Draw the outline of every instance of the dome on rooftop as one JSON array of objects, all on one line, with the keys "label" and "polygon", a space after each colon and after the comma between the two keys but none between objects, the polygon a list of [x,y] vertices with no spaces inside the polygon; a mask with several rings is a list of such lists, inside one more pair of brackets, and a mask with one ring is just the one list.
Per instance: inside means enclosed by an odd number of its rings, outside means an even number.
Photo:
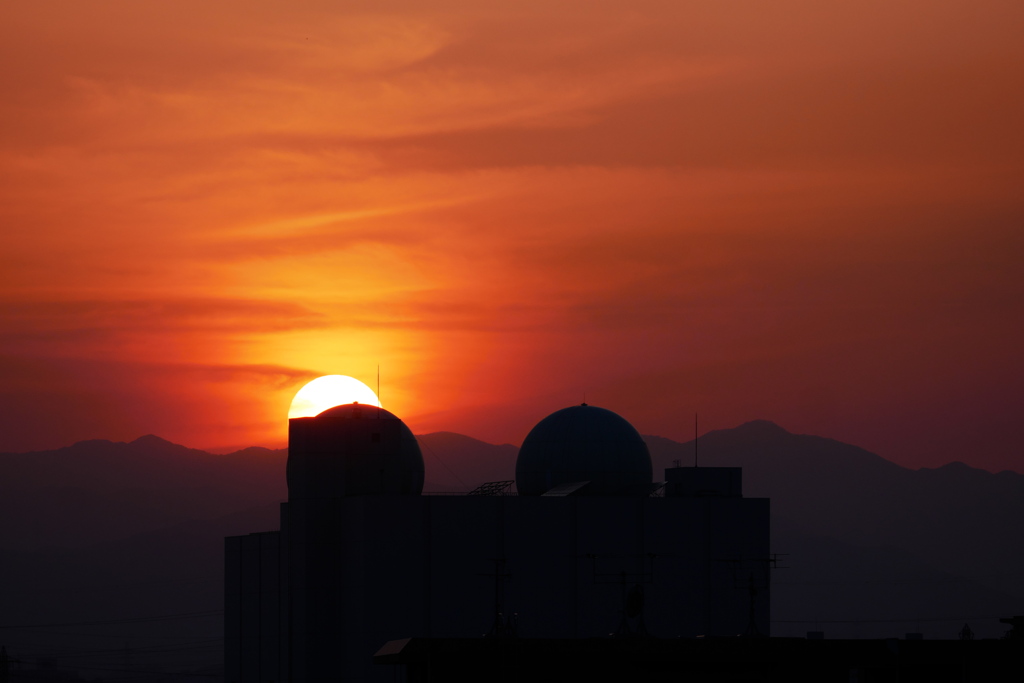
[{"label": "dome on rooftop", "polygon": [[290,500],[317,498],[321,499],[365,495],[420,495],[424,480],[424,463],[417,440],[404,422],[388,411],[376,406],[353,403],[330,408],[313,417],[301,417],[289,419],[289,454],[287,464],[287,477]]},{"label": "dome on rooftop", "polygon": [[635,428],[626,420],[612,411],[584,404],[557,411],[540,421],[527,436],[520,450],[516,466],[516,484],[520,495],[541,495],[559,486],[589,482],[578,490],[579,495],[644,495],[649,494],[652,480],[652,465],[647,446]]}]

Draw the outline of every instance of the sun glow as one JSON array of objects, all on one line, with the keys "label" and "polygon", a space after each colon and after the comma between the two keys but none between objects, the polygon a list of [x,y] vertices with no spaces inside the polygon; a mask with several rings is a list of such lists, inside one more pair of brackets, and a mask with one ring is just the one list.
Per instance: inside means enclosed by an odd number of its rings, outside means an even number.
[{"label": "sun glow", "polygon": [[299,389],[292,401],[288,414],[289,418],[314,416],[332,407],[356,402],[367,405],[380,406],[379,399],[371,388],[364,383],[350,376],[338,375],[328,375],[314,379]]}]

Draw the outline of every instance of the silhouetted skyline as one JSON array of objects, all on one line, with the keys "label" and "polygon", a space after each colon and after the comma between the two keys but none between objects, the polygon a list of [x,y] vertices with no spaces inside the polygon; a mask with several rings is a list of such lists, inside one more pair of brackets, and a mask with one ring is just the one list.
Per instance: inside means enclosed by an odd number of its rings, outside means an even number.
[{"label": "silhouetted skyline", "polygon": [[[221,651],[223,537],[278,528],[281,501],[285,500],[285,452],[256,449],[218,456],[147,436],[131,443],[87,442],[50,452],[0,456],[0,547],[3,551],[0,598],[6,609],[0,641],[28,669],[42,657],[60,669],[178,671],[217,666]],[[1024,599],[1018,579],[1024,569],[1024,550],[1017,541],[1015,520],[1024,519],[1024,474],[993,474],[956,464],[933,470],[909,471],[855,446],[821,437],[794,434],[763,420],[709,433],[701,439],[701,462],[708,466],[742,467],[744,496],[772,498],[771,551],[782,555],[784,569],[772,572],[772,635],[801,637],[808,631],[824,631],[827,638],[901,637],[908,632],[923,632],[926,639],[953,639],[966,621],[979,638],[999,636],[1007,629],[997,619],[1022,612]],[[484,482],[513,476],[517,449],[483,443],[453,432],[420,435],[427,491],[467,491]],[[645,435],[655,470],[692,462],[692,444]]]}]

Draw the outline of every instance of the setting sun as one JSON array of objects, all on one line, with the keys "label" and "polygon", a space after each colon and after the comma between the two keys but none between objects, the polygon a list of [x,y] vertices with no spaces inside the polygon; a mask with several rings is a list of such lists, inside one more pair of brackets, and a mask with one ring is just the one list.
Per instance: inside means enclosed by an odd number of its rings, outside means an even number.
[{"label": "setting sun", "polygon": [[364,383],[350,376],[338,375],[328,375],[314,379],[302,387],[293,398],[289,411],[289,419],[299,417],[309,417],[317,415],[327,409],[335,406],[358,402],[362,404],[380,406],[380,402],[373,390]]}]

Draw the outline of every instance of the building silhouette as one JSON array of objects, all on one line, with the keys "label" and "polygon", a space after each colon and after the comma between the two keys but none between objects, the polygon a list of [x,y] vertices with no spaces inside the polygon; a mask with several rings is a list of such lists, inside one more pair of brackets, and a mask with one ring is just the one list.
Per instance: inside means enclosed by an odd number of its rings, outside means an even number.
[{"label": "building silhouette", "polygon": [[740,469],[675,467],[654,482],[647,446],[633,427],[613,412],[585,404],[558,411],[538,423],[523,443],[514,473],[519,495],[511,495],[511,481],[486,483],[469,495],[423,495],[424,462],[415,438],[400,418],[377,407],[354,404],[333,407],[317,416],[289,420],[288,499],[281,507],[281,530],[226,538],[225,679],[228,683],[394,680],[390,667],[374,666],[374,655],[390,642],[409,637],[427,643],[495,641],[576,642],[594,638],[626,640],[769,635],[769,500],[742,498]]}]

